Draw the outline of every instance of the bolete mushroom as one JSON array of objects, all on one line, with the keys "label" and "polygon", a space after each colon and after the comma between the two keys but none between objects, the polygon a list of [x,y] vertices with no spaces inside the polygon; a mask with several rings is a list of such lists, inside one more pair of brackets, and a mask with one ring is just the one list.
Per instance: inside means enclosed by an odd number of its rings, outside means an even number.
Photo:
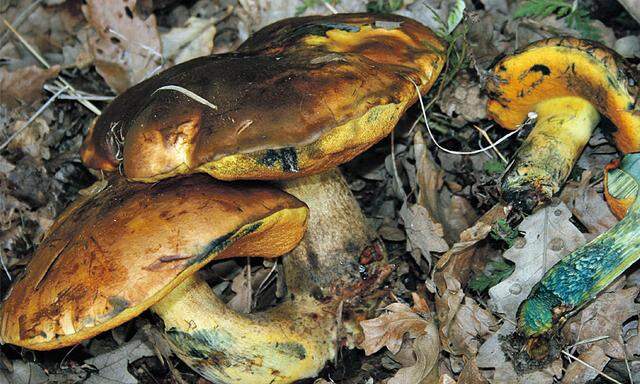
[{"label": "bolete mushroom", "polygon": [[607,202],[611,210],[618,219],[624,218],[628,209],[634,204],[638,190],[638,183],[633,175],[640,174],[640,165],[635,162],[639,159],[635,156],[625,156],[622,160],[616,159],[605,167],[604,180],[604,194]]},{"label": "bolete mushroom", "polygon": [[276,23],[258,32],[233,53],[199,58],[175,66],[133,87],[114,100],[96,121],[83,145],[82,158],[87,166],[114,171],[122,160],[123,174],[129,179],[150,182],[182,173],[205,172],[221,180],[295,178],[329,169],[348,161],[389,134],[405,110],[417,100],[416,83],[424,93],[433,85],[444,63],[444,45],[429,29],[411,19],[393,15],[340,14],[288,19]]},{"label": "bolete mushroom", "polygon": [[486,86],[489,96],[487,107],[489,116],[506,129],[515,129],[526,120],[530,111],[538,114],[535,126],[518,151],[512,164],[506,172],[501,186],[503,198],[530,212],[537,204],[548,200],[560,189],[599,121],[601,115],[607,117],[617,129],[612,134],[619,151],[626,153],[640,150],[640,105],[636,102],[639,89],[633,71],[623,59],[613,51],[595,42],[571,38],[552,38],[536,42],[498,61],[493,68]]},{"label": "bolete mushroom", "polygon": [[[212,260],[240,256],[277,257],[293,249],[300,242],[306,227],[307,207],[296,198],[275,188],[246,183],[230,184],[219,182],[205,175],[194,175],[167,180],[154,184],[130,183],[121,178],[93,196],[80,200],[65,211],[56,221],[35,253],[22,278],[14,284],[1,309],[0,336],[4,342],[37,350],[45,350],[73,345],[125,322],[149,308],[160,315],[169,324],[179,317],[181,326],[198,324],[206,319],[203,307],[214,311],[224,309],[215,296],[203,294],[205,284],[195,273]],[[283,327],[278,321],[308,307],[301,305],[307,298],[301,294],[293,301],[277,308],[278,313],[264,329],[272,329],[271,341],[258,344],[265,354],[263,364],[266,369],[280,360],[288,359],[303,372],[315,359],[311,339],[306,331],[313,332],[312,327]],[[217,342],[241,342],[246,335],[231,334]],[[308,315],[287,319],[287,324],[296,324],[300,321],[310,322]],[[288,344],[278,345],[284,339]]]},{"label": "bolete mushroom", "polygon": [[[338,171],[322,172],[346,162],[390,133],[404,111],[417,99],[416,84],[423,93],[431,87],[442,68],[445,56],[444,45],[428,28],[401,16],[349,14],[284,20],[256,33],[235,53],[197,59],[171,68],[136,86],[114,100],[95,123],[83,145],[82,158],[88,166],[113,172],[118,166],[129,179],[151,182],[183,173],[205,172],[219,179],[292,179],[278,183],[282,188],[306,203],[310,208],[309,229],[301,244],[283,259],[288,288],[296,298],[296,305],[249,316],[232,313],[199,282],[187,281],[152,308],[164,318],[166,334],[178,356],[206,378],[223,383],[287,383],[316,374],[335,355],[337,346],[354,340],[346,335],[357,333],[357,320],[376,307],[377,298],[365,296],[391,271],[354,198]],[[182,299],[181,289],[205,298],[210,305],[196,306]],[[199,314],[196,329],[190,328],[181,313],[188,309]],[[305,343],[299,343],[299,334],[307,334]]]},{"label": "bolete mushroom", "polygon": [[609,172],[609,191],[615,194],[619,192],[626,197],[629,191],[635,191],[634,202],[626,212],[626,216],[613,227],[584,246],[571,253],[553,266],[533,288],[529,296],[521,305],[518,311],[518,330],[529,339],[530,352],[532,356],[546,352],[545,344],[552,331],[562,325],[567,318],[578,311],[631,265],[640,258],[640,231],[638,225],[640,221],[640,202],[636,199],[640,180],[640,153],[627,154],[620,163],[620,168]]}]

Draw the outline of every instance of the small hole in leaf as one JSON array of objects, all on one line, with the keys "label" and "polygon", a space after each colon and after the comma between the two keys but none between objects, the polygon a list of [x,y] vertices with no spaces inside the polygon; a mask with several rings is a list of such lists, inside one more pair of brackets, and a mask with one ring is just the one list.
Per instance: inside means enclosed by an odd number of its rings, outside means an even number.
[{"label": "small hole in leaf", "polygon": [[102,55],[103,53],[104,55],[104,51],[102,49],[98,48],[96,50],[98,54]]},{"label": "small hole in leaf", "polygon": [[131,7],[126,6],[125,9],[125,11],[127,15],[130,19],[133,19],[133,13],[131,9],[129,8]]},{"label": "small hole in leaf", "polygon": [[120,39],[119,39],[116,37],[111,37],[110,40],[113,44],[118,44],[120,43]]}]

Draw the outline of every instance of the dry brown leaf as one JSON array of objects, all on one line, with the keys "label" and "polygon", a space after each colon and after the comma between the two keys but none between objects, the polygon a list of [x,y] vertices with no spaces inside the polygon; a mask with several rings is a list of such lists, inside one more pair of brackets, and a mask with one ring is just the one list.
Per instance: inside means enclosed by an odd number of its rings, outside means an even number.
[{"label": "dry brown leaf", "polygon": [[436,165],[428,151],[426,143],[420,131],[417,131],[413,139],[413,149],[416,162],[416,181],[418,189],[417,203],[426,208],[434,222],[441,223],[444,228],[444,238],[450,243],[455,242],[461,232],[467,228],[476,220],[477,216],[471,205],[465,198],[451,194],[443,185],[444,171]]},{"label": "dry brown leaf", "polygon": [[515,263],[514,273],[488,291],[491,298],[490,304],[495,312],[501,313],[511,320],[515,320],[517,309],[522,301],[527,297],[533,286],[540,280],[544,273],[563,257],[586,242],[584,236],[571,222],[571,213],[564,204],[560,203],[556,206],[548,206],[525,218],[517,229],[525,233],[524,238],[518,238],[513,246],[503,254],[504,258]]},{"label": "dry brown leaf", "polygon": [[465,361],[464,367],[458,379],[458,384],[489,384],[488,380],[483,376],[478,367],[476,362],[475,357]]},{"label": "dry brown leaf", "polygon": [[429,384],[438,382],[438,371],[437,366],[439,351],[439,343],[436,324],[431,319],[425,328],[424,333],[413,340],[412,346],[415,356],[415,364],[399,369],[393,377],[387,381],[388,384]]},{"label": "dry brown leaf", "polygon": [[581,355],[593,345],[599,345],[607,356],[615,359],[624,360],[625,354],[622,335],[622,324],[631,317],[637,315],[640,311],[640,304],[634,302],[640,291],[639,287],[624,288],[625,279],[621,278],[604,292],[599,295],[596,300],[586,307],[563,328],[563,333],[568,340],[587,340],[604,336],[609,338],[591,343],[582,344],[576,348]]},{"label": "dry brown leaf", "polygon": [[[591,171],[587,170],[582,173],[581,183],[568,183],[563,189],[561,198],[576,217],[587,229],[591,238],[593,238],[609,229],[618,221],[611,212],[601,193],[597,193],[596,186],[590,186],[589,182],[592,176]],[[602,183],[599,185],[602,190]]]},{"label": "dry brown leaf", "polygon": [[581,362],[574,360],[570,363],[562,380],[562,383],[569,384],[584,384],[594,379],[598,376],[598,371],[602,371],[610,359],[604,352],[603,349],[596,345],[592,345],[588,350],[580,354],[579,359],[593,367],[591,368],[586,366]]},{"label": "dry brown leaf", "polygon": [[259,287],[263,283],[270,273],[270,269],[265,268],[261,268],[252,272],[251,277],[251,285],[248,284],[248,279],[247,270],[245,267],[242,272],[235,277],[231,285],[231,290],[237,294],[228,302],[229,307],[240,313],[250,313],[255,302],[254,297]]},{"label": "dry brown leaf", "polygon": [[507,217],[508,209],[504,205],[497,204],[488,211],[471,227],[463,231],[460,235],[459,241],[454,244],[438,261],[435,267],[434,280],[440,291],[446,289],[445,282],[443,278],[445,273],[455,278],[459,281],[466,281],[472,267],[473,257],[476,251],[476,244],[487,237],[491,230],[493,223],[499,219]]},{"label": "dry brown leaf", "polygon": [[178,64],[194,58],[208,55],[212,53],[213,49],[214,38],[216,31],[215,25],[216,19],[212,18],[206,19],[191,17],[186,22],[184,27],[174,27],[168,32],[161,35],[163,55],[166,60]]},{"label": "dry brown leaf", "polygon": [[489,311],[480,307],[471,297],[465,297],[463,304],[458,309],[453,320],[450,324],[447,333],[448,339],[442,337],[442,344],[446,346],[448,351],[456,355],[464,355],[468,358],[473,358],[477,353],[483,339],[485,339],[498,328],[498,322]]},{"label": "dry brown leaf", "polygon": [[95,61],[96,69],[105,80],[117,93],[121,93],[125,90],[148,77],[161,68],[162,61],[160,37],[157,30],[155,16],[151,15],[146,20],[142,20],[135,12],[135,0],[113,0],[108,2],[93,0],[88,0],[87,5],[82,8],[87,19],[98,34],[89,41]]},{"label": "dry brown leaf", "polygon": [[415,338],[421,335],[424,335],[431,321],[426,319],[415,312],[411,308],[405,304],[399,303],[393,303],[385,308],[385,313],[376,318],[368,320],[361,321],[360,324],[363,330],[364,339],[360,346],[365,352],[367,356],[376,352],[386,346],[388,350],[395,354],[400,351],[405,333],[408,333],[410,337]]},{"label": "dry brown leaf", "polygon": [[48,160],[50,157],[50,153],[48,145],[45,142],[50,131],[50,127],[44,119],[40,118],[36,118],[27,128],[23,129],[27,121],[17,120],[11,128],[11,134],[21,131],[10,143],[8,147],[10,150],[15,151],[19,150],[21,152],[29,155],[35,159],[43,159]]},{"label": "dry brown leaf", "polygon": [[45,69],[35,66],[31,66],[10,72],[4,68],[0,68],[0,104],[3,104],[9,108],[15,108],[24,104],[29,105],[41,99],[44,94],[42,90],[44,83],[48,80],[54,78],[59,74],[60,66],[54,66],[49,69]]},{"label": "dry brown leaf", "polygon": [[421,253],[423,257],[428,258],[432,252],[446,252],[449,248],[447,242],[443,239],[444,233],[442,225],[434,221],[427,208],[417,204],[407,206],[405,203],[400,210],[399,214],[403,221],[407,235],[407,245],[409,250],[418,249]]}]

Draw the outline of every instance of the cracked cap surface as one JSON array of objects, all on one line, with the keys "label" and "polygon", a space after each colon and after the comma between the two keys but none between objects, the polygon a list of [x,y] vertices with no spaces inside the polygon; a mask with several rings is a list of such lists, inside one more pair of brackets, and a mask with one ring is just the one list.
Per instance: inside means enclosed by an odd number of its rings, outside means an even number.
[{"label": "cracked cap surface", "polygon": [[4,342],[38,350],[45,350],[72,345],[112,328],[136,316],[158,301],[185,279],[212,260],[240,256],[276,257],[293,249],[301,239],[306,228],[307,208],[302,202],[290,195],[274,188],[246,183],[228,184],[216,181],[206,174],[171,179],[155,184],[127,183],[120,179],[92,197],[82,199],[63,212],[36,251],[21,280],[16,282],[2,307],[0,337]]}]

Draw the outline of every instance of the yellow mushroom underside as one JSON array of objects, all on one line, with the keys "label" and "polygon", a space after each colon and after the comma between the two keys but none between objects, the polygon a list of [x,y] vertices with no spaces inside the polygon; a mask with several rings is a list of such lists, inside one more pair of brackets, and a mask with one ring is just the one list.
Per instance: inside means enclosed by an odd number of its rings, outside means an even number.
[{"label": "yellow mushroom underside", "polygon": [[613,135],[619,149],[626,153],[640,150],[640,106],[637,102],[638,87],[632,70],[612,51],[592,42],[573,38],[553,38],[534,43],[513,55],[503,59],[494,66],[492,77],[486,86],[490,96],[487,108],[489,116],[505,128],[514,129],[525,120],[538,102],[555,97],[571,96],[580,97],[590,102],[600,113],[608,118],[617,128]]}]

